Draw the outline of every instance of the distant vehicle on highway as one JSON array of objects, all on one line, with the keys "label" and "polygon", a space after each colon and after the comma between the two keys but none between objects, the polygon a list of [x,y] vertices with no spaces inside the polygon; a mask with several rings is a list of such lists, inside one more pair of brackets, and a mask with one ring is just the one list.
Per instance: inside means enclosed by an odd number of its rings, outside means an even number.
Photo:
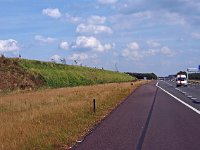
[{"label": "distant vehicle on highway", "polygon": [[176,81],[176,85],[177,87],[182,86],[187,86],[188,84],[187,78],[185,74],[177,74]]}]

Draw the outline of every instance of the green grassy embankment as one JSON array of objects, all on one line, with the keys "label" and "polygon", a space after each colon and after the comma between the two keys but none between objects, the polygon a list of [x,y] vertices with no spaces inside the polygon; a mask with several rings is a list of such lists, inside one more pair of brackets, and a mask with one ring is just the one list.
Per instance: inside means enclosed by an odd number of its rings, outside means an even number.
[{"label": "green grassy embankment", "polygon": [[59,87],[70,87],[82,85],[90,85],[104,83],[125,82],[134,80],[136,79],[124,73],[122,73],[110,71],[100,69],[90,68],[88,67],[74,66],[59,64],[48,62],[43,62],[32,60],[27,60],[21,59],[17,61],[25,70],[31,74],[38,74],[42,76],[47,86],[54,88]]}]

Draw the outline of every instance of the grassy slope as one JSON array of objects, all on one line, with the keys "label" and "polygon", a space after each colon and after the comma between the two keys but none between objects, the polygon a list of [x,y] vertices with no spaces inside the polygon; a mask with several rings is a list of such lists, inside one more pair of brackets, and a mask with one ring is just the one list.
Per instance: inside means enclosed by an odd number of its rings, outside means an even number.
[{"label": "grassy slope", "polygon": [[40,74],[44,79],[49,87],[54,87],[52,88],[59,87],[73,86],[86,85],[97,84],[101,83],[105,83],[122,82],[131,81],[135,79],[127,74],[104,70],[85,67],[75,66],[73,66],[58,64],[47,62],[43,62],[32,60],[26,60],[20,59],[22,60],[18,60],[19,64],[30,73],[33,74]]}]

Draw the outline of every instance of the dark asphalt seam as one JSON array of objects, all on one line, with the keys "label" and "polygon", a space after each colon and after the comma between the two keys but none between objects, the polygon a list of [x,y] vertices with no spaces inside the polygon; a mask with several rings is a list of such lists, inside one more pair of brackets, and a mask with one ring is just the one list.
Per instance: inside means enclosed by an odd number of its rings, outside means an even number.
[{"label": "dark asphalt seam", "polygon": [[145,137],[148,127],[151,117],[153,110],[153,109],[155,102],[157,94],[158,89],[157,87],[153,102],[151,106],[151,108],[148,115],[145,125],[140,136],[139,140],[137,144],[136,150],[142,150],[142,146],[144,142]]}]

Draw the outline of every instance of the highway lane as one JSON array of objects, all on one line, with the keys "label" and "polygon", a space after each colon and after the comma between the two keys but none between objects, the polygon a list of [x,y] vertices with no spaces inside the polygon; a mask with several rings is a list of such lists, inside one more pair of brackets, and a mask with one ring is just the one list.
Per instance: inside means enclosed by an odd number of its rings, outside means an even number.
[{"label": "highway lane", "polygon": [[193,85],[191,84],[187,86],[189,87],[176,87],[176,83],[175,82],[167,81],[159,81],[159,86],[161,87],[175,96],[179,98],[185,102],[186,103],[199,110],[200,110],[200,85]]},{"label": "highway lane", "polygon": [[198,150],[200,147],[200,141],[199,143],[200,135],[200,125],[199,127],[200,119],[199,114],[198,114],[176,100],[172,97],[161,90],[158,90],[157,97],[155,103],[154,109],[152,115],[149,125],[148,129],[142,149],[145,150]]},{"label": "highway lane", "polygon": [[[151,83],[143,86],[138,89],[133,93],[115,110],[100,124],[89,135],[84,138],[83,142],[78,144],[71,149],[80,150],[142,150],[175,150],[179,149],[184,150],[199,150],[200,144],[200,118],[199,114],[184,105],[162,90],[156,87],[156,83]],[[199,108],[198,104],[193,103],[192,100],[187,97],[182,93],[174,88],[170,82],[164,82],[162,81],[157,85],[175,95],[188,104],[189,105],[190,103],[192,107]]]},{"label": "highway lane", "polygon": [[156,89],[155,82],[151,84],[145,85],[139,88],[134,92],[116,109],[98,126],[97,126],[93,132],[84,138],[82,143],[80,143],[72,149],[79,150],[132,150],[136,148],[140,136],[144,127],[154,100],[157,88]]}]

